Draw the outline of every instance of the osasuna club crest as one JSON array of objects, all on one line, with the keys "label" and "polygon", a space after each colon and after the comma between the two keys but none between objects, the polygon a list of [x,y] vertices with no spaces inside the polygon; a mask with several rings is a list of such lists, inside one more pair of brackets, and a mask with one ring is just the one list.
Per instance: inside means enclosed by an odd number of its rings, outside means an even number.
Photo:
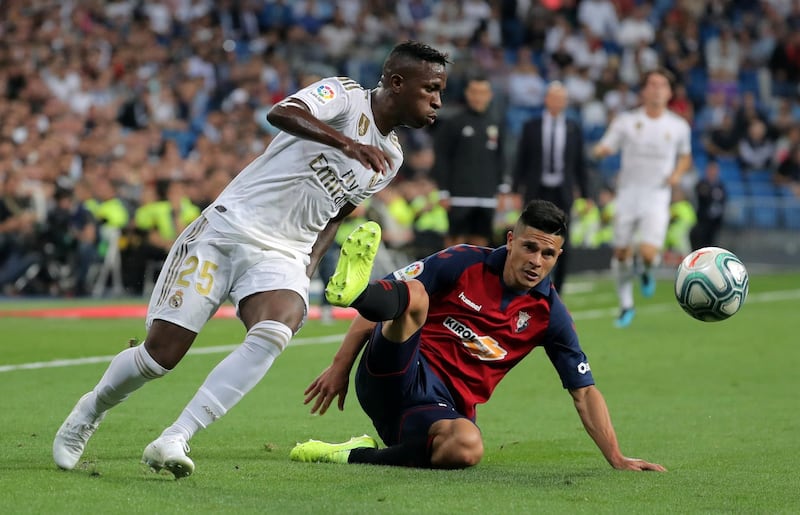
[{"label": "osasuna club crest", "polygon": [[517,314],[515,325],[515,332],[519,333],[527,328],[529,324],[530,316],[527,312],[521,311]]}]

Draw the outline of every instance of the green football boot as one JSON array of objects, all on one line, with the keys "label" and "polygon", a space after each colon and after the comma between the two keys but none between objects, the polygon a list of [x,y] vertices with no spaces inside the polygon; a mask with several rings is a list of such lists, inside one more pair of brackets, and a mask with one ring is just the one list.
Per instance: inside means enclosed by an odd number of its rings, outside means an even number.
[{"label": "green football boot", "polygon": [[367,435],[363,435],[358,437],[353,437],[349,440],[345,442],[336,444],[328,443],[312,439],[306,442],[297,444],[290,452],[290,457],[291,461],[308,462],[337,463],[348,463],[348,458],[351,450],[361,448],[378,448],[378,443],[371,437]]},{"label": "green football boot", "polygon": [[381,240],[381,229],[379,225],[371,220],[358,226],[347,238],[342,246],[336,268],[325,289],[325,297],[331,305],[342,307],[349,307],[368,285],[373,265]]}]

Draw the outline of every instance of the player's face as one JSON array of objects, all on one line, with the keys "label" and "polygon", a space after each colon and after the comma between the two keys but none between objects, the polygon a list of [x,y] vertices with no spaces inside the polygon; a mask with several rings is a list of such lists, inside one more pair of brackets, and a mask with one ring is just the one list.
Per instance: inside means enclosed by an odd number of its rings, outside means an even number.
[{"label": "player's face", "polygon": [[469,82],[465,90],[465,99],[468,106],[475,112],[482,113],[487,110],[492,99],[493,94],[491,85],[489,81],[478,80],[474,80]]},{"label": "player's face", "polygon": [[649,105],[662,107],[666,106],[672,96],[672,90],[668,79],[663,75],[656,73],[649,74],[649,76],[642,90],[642,98],[645,104]]},{"label": "player's face", "polygon": [[509,231],[507,239],[508,254],[503,273],[503,278],[506,286],[516,290],[526,290],[532,288],[541,282],[553,269],[561,252],[564,241],[563,237],[546,233],[531,227],[527,227],[516,233]]},{"label": "player's face", "polygon": [[442,106],[441,94],[445,90],[447,77],[444,65],[424,61],[419,63],[418,67],[404,79],[402,88],[400,104],[404,125],[414,128],[420,128],[431,125],[436,121],[437,112]]}]

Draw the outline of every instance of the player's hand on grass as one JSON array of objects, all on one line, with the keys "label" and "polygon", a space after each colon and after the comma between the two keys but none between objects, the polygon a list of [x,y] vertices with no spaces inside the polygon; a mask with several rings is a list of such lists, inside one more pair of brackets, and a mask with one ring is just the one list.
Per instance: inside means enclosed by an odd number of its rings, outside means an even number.
[{"label": "player's hand on grass", "polygon": [[349,371],[345,372],[337,368],[335,364],[325,369],[309,386],[304,393],[306,396],[303,404],[308,404],[314,401],[311,411],[312,414],[316,413],[323,415],[328,409],[333,400],[338,397],[338,409],[343,412],[346,397],[349,385]]},{"label": "player's hand on grass", "polygon": [[666,472],[666,468],[659,464],[651,463],[641,459],[624,457],[623,460],[612,465],[615,469],[620,470],[649,471]]}]

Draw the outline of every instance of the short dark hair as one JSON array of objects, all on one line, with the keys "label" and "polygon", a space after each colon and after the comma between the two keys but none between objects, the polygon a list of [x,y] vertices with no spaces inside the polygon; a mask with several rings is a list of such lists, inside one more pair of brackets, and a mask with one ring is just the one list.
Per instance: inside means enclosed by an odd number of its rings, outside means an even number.
[{"label": "short dark hair", "polygon": [[647,82],[652,75],[660,75],[666,78],[670,86],[670,90],[674,91],[676,86],[676,79],[674,74],[668,69],[664,67],[658,67],[647,71],[642,74],[639,86],[641,90],[646,86]]},{"label": "short dark hair", "polygon": [[465,87],[473,82],[490,82],[489,76],[485,72],[476,70],[477,71],[472,71],[466,74],[464,84],[465,82]]},{"label": "short dark hair", "polygon": [[551,202],[544,200],[535,199],[527,203],[522,212],[515,227],[515,232],[519,231],[525,226],[537,229],[545,233],[560,236],[566,236],[567,231],[568,217],[564,211]]},{"label": "short dark hair", "polygon": [[448,54],[443,53],[424,43],[410,40],[399,44],[394,47],[384,62],[383,70],[386,71],[388,67],[395,66],[398,61],[408,59],[419,61],[420,60],[440,64],[445,67],[448,62]]}]

